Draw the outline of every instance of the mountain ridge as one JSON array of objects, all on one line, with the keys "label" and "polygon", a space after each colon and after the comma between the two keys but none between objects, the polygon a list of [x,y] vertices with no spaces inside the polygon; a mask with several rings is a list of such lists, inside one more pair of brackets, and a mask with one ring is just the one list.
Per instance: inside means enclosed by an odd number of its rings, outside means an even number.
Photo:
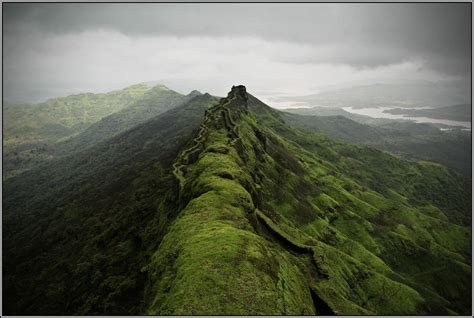
[{"label": "mountain ridge", "polygon": [[73,95],[49,100],[43,103],[19,107],[15,106],[9,107],[5,114],[6,119],[4,157],[7,168],[6,178],[30,169],[39,163],[82,150],[102,140],[109,138],[134,126],[144,122],[165,111],[187,102],[201,93],[195,91],[185,96],[174,91],[163,85],[157,85],[151,86],[145,83],[140,83],[113,92],[95,94],[89,93]]},{"label": "mountain ridge", "polygon": [[[324,312],[344,314],[352,313],[367,314],[381,313],[382,308],[374,304],[365,309],[358,299],[346,300],[349,294],[336,296],[345,289],[334,289],[335,282],[340,279],[340,273],[334,271],[335,265],[319,259],[328,255],[340,257],[360,270],[369,284],[376,284],[366,288],[387,297],[376,285],[381,284],[391,292],[393,300],[384,299],[385,306],[395,306],[399,312],[410,313],[415,312],[419,306],[432,307],[422,297],[430,297],[441,303],[449,304],[447,300],[416,284],[410,283],[390,269],[383,261],[360,245],[355,245],[356,249],[372,262],[379,263],[379,269],[375,271],[352,256],[332,250],[331,243],[315,241],[284,221],[275,223],[272,219],[282,217],[272,207],[261,202],[265,196],[256,189],[265,187],[257,180],[263,176],[258,164],[265,161],[262,156],[256,163],[252,157],[265,154],[270,141],[276,142],[273,156],[284,156],[283,149],[276,146],[279,142],[256,128],[246,121],[247,116],[252,117],[248,101],[252,99],[254,108],[259,106],[253,97],[244,98],[245,90],[241,88],[233,88],[228,97],[209,110],[191,146],[183,151],[174,165],[180,191],[186,195],[179,195],[182,211],[152,259],[152,273],[159,273],[167,279],[157,281],[149,314],[221,314],[229,311],[235,314],[290,313],[295,314]],[[280,250],[274,240],[283,241],[283,245],[315,259],[316,269],[311,261],[292,274],[297,277],[307,270],[313,270],[329,280],[328,285],[322,283],[306,285],[296,278],[297,290],[282,303],[289,302],[293,307],[272,308],[276,300],[261,298],[250,303],[255,287],[248,282],[261,283],[260,290],[270,288],[262,279],[250,273],[258,271],[258,262],[263,262],[262,266],[272,267],[268,260],[248,259],[246,276],[246,283],[234,277],[226,288],[208,291],[204,280],[208,279],[222,286],[225,275],[216,268],[228,268],[226,258],[235,255],[244,263],[249,255],[237,253],[239,240],[245,240],[248,250],[252,245],[261,254],[276,257],[287,255],[284,248]],[[279,163],[292,174],[301,174],[304,168],[290,156]],[[231,293],[236,305],[232,306],[216,294],[230,294],[232,283],[248,287],[239,289],[240,294]],[[176,274],[167,267],[169,254],[181,264]],[[231,245],[226,245],[229,252],[218,252],[219,248],[213,240]],[[229,224],[220,220],[232,210],[234,214]],[[300,243],[288,233],[307,239],[310,243]],[[219,232],[219,240],[212,233],[222,227],[226,228],[225,232]],[[214,255],[215,265],[210,265],[206,255]],[[250,234],[255,233],[260,237],[267,235],[268,243]],[[280,266],[290,266],[283,258],[279,262]],[[181,173],[180,167],[186,167],[187,175]],[[160,289],[169,285],[167,294]],[[276,272],[265,272],[270,278]],[[280,294],[278,289],[272,292],[275,296]],[[405,311],[397,307],[404,303]],[[240,307],[239,303],[246,303],[246,308]],[[204,304],[197,295],[207,300]],[[244,139],[242,131],[249,132]],[[269,108],[260,111],[274,112]],[[193,244],[194,237],[201,238]],[[187,238],[185,243],[181,242],[183,237]],[[205,272],[213,268],[212,274]],[[181,277],[177,283],[174,277]],[[179,270],[184,265],[187,270]],[[297,263],[303,260],[292,260]]]},{"label": "mountain ridge", "polygon": [[432,163],[404,161],[375,149],[338,142],[322,135],[299,130],[286,124],[281,114],[247,92],[245,86],[234,86],[226,98],[218,100],[207,94],[196,96],[186,103],[70,157],[51,162],[6,182],[4,195],[5,223],[5,288],[10,292],[6,304],[7,313],[148,314],[296,314],[453,314],[469,312],[470,276],[470,187],[444,167]]}]

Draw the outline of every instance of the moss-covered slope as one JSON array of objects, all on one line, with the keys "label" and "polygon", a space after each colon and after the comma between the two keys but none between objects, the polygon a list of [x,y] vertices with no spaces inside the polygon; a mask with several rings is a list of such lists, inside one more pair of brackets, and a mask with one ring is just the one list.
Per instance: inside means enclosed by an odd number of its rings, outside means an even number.
[{"label": "moss-covered slope", "polygon": [[470,229],[462,224],[470,205],[469,188],[443,167],[431,164],[402,161],[390,155],[371,149],[334,142],[320,135],[304,133],[286,126],[277,113],[247,93],[244,87],[238,85],[216,106],[209,109],[195,137],[180,154],[173,165],[177,183],[180,212],[147,266],[150,280],[146,292],[147,314],[427,314],[469,313],[470,309]]}]

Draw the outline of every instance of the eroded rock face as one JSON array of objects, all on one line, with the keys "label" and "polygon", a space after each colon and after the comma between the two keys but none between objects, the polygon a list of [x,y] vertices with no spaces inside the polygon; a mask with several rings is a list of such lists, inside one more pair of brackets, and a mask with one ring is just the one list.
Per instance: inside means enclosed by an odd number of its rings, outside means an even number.
[{"label": "eroded rock face", "polygon": [[228,95],[228,97],[233,96],[235,96],[243,100],[245,102],[240,104],[242,106],[246,106],[246,102],[248,98],[246,91],[246,87],[242,85],[237,85],[239,86],[233,86],[231,90]]}]

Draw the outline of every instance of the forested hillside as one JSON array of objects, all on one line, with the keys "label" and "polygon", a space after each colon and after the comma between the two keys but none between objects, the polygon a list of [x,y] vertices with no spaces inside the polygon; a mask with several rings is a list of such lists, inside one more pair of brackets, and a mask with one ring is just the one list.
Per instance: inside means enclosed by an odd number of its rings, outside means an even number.
[{"label": "forested hillside", "polygon": [[[443,164],[468,178],[471,176],[471,131],[463,131],[459,129],[447,130],[441,130],[433,125],[383,119],[370,119],[370,117],[336,111],[321,110],[320,115],[318,110],[314,109],[297,110],[297,114],[285,112],[281,114],[286,122],[298,128],[320,133],[341,141],[365,145],[378,149],[391,152],[406,159],[427,160]],[[328,116],[328,114],[338,114],[335,116]],[[295,110],[287,110],[293,112]]]},{"label": "forested hillside", "polygon": [[170,167],[178,151],[186,142],[193,130],[199,124],[205,109],[216,100],[208,94],[195,98],[185,105],[174,109],[142,125],[78,154],[46,163],[20,176],[9,179],[4,183],[3,243],[5,254],[4,264],[5,312],[29,314],[88,313],[137,314],[143,295],[143,286],[146,276],[141,271],[149,256],[157,247],[168,223],[173,219],[175,210],[167,207],[175,204],[172,191],[174,183]]},{"label": "forested hillside", "polygon": [[47,102],[33,105],[11,105],[4,110],[4,152],[3,157],[5,168],[4,178],[18,174],[48,160],[76,152],[115,135],[143,122],[165,111],[184,103],[194,96],[197,92],[184,96],[161,85],[151,87],[145,84],[137,84],[118,91],[102,94],[82,94],[48,100]]}]

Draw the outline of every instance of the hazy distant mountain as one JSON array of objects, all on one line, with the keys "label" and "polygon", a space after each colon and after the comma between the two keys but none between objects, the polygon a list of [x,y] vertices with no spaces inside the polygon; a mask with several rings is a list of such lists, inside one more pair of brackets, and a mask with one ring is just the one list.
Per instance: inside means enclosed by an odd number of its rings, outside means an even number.
[{"label": "hazy distant mountain", "polygon": [[404,115],[414,117],[425,117],[437,119],[444,119],[448,120],[470,122],[471,120],[471,113],[472,109],[471,104],[463,104],[459,105],[456,105],[431,109],[403,109],[399,108],[384,110],[384,112],[392,114],[400,115]]},{"label": "hazy distant mountain", "polygon": [[[428,160],[440,163],[468,177],[471,177],[471,132],[457,129],[444,131],[430,124],[420,124],[409,121],[398,121],[387,119],[376,119],[361,115],[354,114],[341,110],[322,108],[310,108],[308,109],[289,109],[281,114],[286,122],[299,128],[321,133],[335,139],[347,142],[367,145],[382,150],[389,151],[408,159]],[[338,116],[328,116],[332,113]],[[298,115],[307,113],[311,115]]]},{"label": "hazy distant mountain", "polygon": [[200,95],[200,92],[194,91],[185,96],[173,91],[162,85],[159,85],[152,88],[125,108],[110,115],[93,124],[81,133],[65,140],[55,145],[55,153],[64,155],[73,151],[77,151],[93,145],[96,143],[114,136],[146,121],[168,110],[184,104],[193,98]]},{"label": "hazy distant mountain", "polygon": [[369,116],[357,114],[346,111],[342,108],[330,107],[311,107],[307,108],[293,108],[283,109],[284,112],[292,113],[301,115],[310,116],[317,116],[321,117],[332,116],[342,116],[354,121],[358,123],[370,125],[380,125],[405,120],[398,120],[379,118],[374,118]]},{"label": "hazy distant mountain", "polygon": [[33,166],[58,155],[62,155],[77,151],[113,136],[147,120],[161,113],[184,103],[200,93],[195,90],[186,97],[162,85],[150,86],[146,84],[137,84],[118,91],[102,94],[94,94],[90,93],[52,99],[40,104],[26,105],[9,105],[4,112],[4,152],[3,156],[6,172],[4,176],[8,177],[26,170]]},{"label": "hazy distant mountain", "polygon": [[378,84],[337,89],[324,91],[320,93],[306,96],[284,97],[274,98],[278,101],[291,101],[299,103],[304,102],[307,106],[338,107],[344,107],[349,106],[357,108],[394,106],[407,107],[415,107],[419,106],[432,107],[440,107],[449,105],[470,103],[470,86],[464,82],[454,81],[437,83],[429,82],[413,82],[401,84]]}]

